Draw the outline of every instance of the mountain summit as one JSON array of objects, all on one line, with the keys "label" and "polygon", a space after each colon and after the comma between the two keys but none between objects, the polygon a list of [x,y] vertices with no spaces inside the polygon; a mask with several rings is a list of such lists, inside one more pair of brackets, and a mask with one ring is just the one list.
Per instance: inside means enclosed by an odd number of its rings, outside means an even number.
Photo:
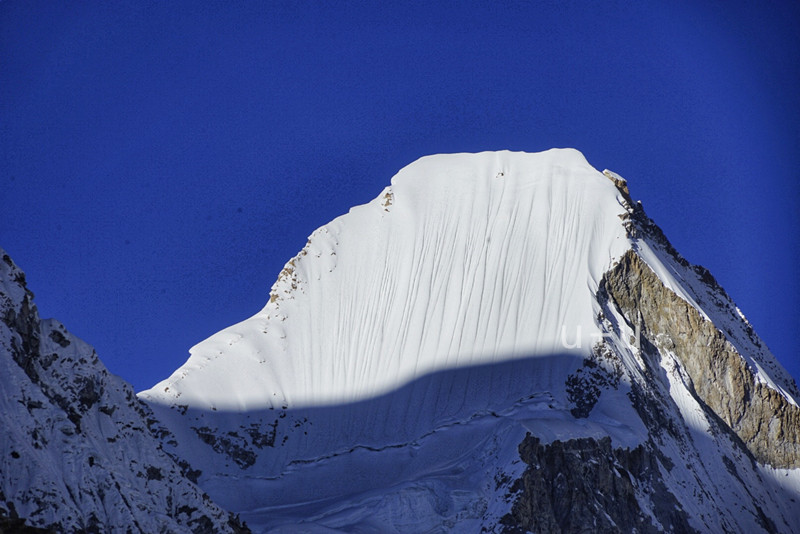
[{"label": "mountain summit", "polygon": [[430,156],[401,169],[381,195],[313,232],[304,248],[282,270],[263,311],[193,347],[188,361],[167,379],[139,395],[171,431],[163,446],[202,472],[197,482],[220,504],[242,515],[255,530],[327,532],[551,531],[674,531],[787,532],[800,526],[800,414],[798,389],[708,271],[683,259],[630,195],[626,181],[611,171],[598,172],[574,149],[558,149],[535,154],[505,152]]},{"label": "mountain summit", "polygon": [[301,251],[285,265],[259,313],[193,347],[189,360],[168,378],[136,397],[128,384],[108,373],[91,348],[54,321],[40,319],[21,271],[3,252],[0,267],[0,403],[0,530],[27,527],[86,532],[375,532],[800,532],[800,391],[709,271],[684,260],[631,195],[626,181],[611,171],[598,172],[574,149],[532,154],[505,152],[430,156],[403,168],[377,198],[316,230]]}]

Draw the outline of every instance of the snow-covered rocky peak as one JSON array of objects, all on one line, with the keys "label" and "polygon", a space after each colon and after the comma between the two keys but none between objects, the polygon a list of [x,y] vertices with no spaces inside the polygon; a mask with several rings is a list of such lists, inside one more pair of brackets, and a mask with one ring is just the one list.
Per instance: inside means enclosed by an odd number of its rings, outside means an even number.
[{"label": "snow-covered rocky peak", "polygon": [[683,259],[631,195],[626,180],[611,171],[598,172],[574,149],[529,154],[508,152],[442,155],[423,158],[400,171],[378,197],[319,228],[279,274],[262,311],[191,348],[191,358],[170,377],[140,395],[172,432],[163,447],[202,470],[198,483],[223,506],[240,513],[254,529],[272,532],[320,532],[567,531],[590,530],[778,532],[800,524],[800,412],[797,388],[708,271]]},{"label": "snow-covered rocky peak", "polygon": [[0,263],[0,451],[0,530],[28,524],[70,531],[217,532],[242,530],[237,520],[218,506],[239,514],[255,532],[549,532],[554,531],[793,532],[800,523],[800,392],[713,276],[683,258],[630,194],[626,180],[611,171],[597,172],[576,150],[553,150],[537,154],[504,152],[424,157],[400,171],[376,199],[319,228],[278,276],[260,313],[197,344],[184,366],[136,399],[130,386],[107,372],[91,349],[56,322],[40,320],[21,272],[5,254]]},{"label": "snow-covered rocky peak", "polygon": [[179,403],[193,407],[243,410],[267,407],[295,407],[359,400],[385,392],[436,371],[536,355],[589,350],[593,338],[599,339],[594,296],[603,273],[631,246],[620,218],[626,213],[621,193],[605,176],[592,168],[578,150],[559,149],[540,153],[491,152],[424,157],[400,171],[386,190],[370,203],[355,208],[314,232],[301,252],[286,264],[271,292],[269,302],[260,313],[209,338],[191,349],[191,358],[169,378],[141,395],[150,402]]}]

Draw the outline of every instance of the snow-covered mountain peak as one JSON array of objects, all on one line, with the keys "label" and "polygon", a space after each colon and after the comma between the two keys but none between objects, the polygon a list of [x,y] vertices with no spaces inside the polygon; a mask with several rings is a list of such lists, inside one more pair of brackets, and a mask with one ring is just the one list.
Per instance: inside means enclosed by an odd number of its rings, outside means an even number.
[{"label": "snow-covered mountain peak", "polygon": [[0,378],[10,393],[3,408],[0,468],[0,530],[27,518],[32,524],[103,530],[130,523],[139,531],[242,531],[245,527],[207,499],[239,514],[255,532],[549,532],[553,531],[792,532],[800,522],[800,392],[708,270],[684,260],[630,194],[625,180],[615,172],[594,170],[577,150],[554,150],[536,154],[506,152],[431,156],[403,168],[377,198],[319,228],[280,272],[262,312],[195,345],[185,366],[136,400],[130,387],[108,373],[91,350],[55,321],[40,321],[21,273],[6,255],[0,265],[0,348],[7,353]]},{"label": "snow-covered mountain peak", "polygon": [[530,154],[509,151],[427,156],[401,170],[374,201],[357,207],[314,232],[303,250],[286,264],[271,292],[270,300],[261,312],[191,348],[191,358],[169,378],[141,395],[152,402],[178,403],[192,407],[243,410],[271,407],[294,407],[353,401],[387,392],[431,372],[525,357],[575,352],[586,355],[597,335],[595,293],[602,275],[631,246],[621,219],[626,212],[618,189],[572,148]]},{"label": "snow-covered mountain peak", "polygon": [[710,273],[682,258],[628,190],[627,181],[612,171],[597,172],[576,150],[553,150],[537,154],[503,152],[423,157],[400,171],[378,197],[314,231],[303,250],[284,266],[263,311],[193,347],[189,361],[164,382],[141,394],[176,437],[169,449],[205,470],[198,480],[211,495],[265,532],[304,525],[343,531],[503,531],[502,524],[529,531],[585,530],[789,532],[800,520],[795,503],[800,493],[800,412],[797,388]]}]

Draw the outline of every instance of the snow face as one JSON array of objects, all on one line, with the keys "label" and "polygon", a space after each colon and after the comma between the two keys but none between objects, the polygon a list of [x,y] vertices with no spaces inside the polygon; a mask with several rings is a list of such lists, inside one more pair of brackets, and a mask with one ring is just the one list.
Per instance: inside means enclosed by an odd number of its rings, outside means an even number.
[{"label": "snow face", "polygon": [[403,169],[379,197],[313,232],[305,249],[288,263],[272,289],[270,302],[256,316],[222,331],[192,348],[189,360],[170,377],[141,395],[150,402],[177,403],[197,408],[239,410],[284,406],[292,408],[356,401],[393,390],[414,379],[441,370],[534,356],[562,353],[585,354],[599,335],[593,315],[594,294],[601,276],[630,245],[619,219],[624,212],[616,187],[573,149],[563,149],[534,154],[505,152],[425,157]]}]

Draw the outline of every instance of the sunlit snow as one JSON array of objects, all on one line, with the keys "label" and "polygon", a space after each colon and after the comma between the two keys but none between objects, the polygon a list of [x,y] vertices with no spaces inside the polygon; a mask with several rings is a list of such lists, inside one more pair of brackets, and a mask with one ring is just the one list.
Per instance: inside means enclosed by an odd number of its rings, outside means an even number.
[{"label": "sunlit snow", "polygon": [[394,176],[391,187],[369,204],[357,207],[314,232],[304,250],[289,262],[272,290],[272,299],[260,313],[215,335],[191,349],[191,358],[173,375],[142,395],[151,401],[178,402],[194,407],[243,410],[273,406],[295,407],[358,400],[389,391],[427,373],[450,368],[573,351],[584,354],[598,337],[593,314],[594,295],[601,276],[630,245],[619,219],[624,211],[616,187],[573,149],[558,149],[536,154],[505,152],[424,157]]}]

